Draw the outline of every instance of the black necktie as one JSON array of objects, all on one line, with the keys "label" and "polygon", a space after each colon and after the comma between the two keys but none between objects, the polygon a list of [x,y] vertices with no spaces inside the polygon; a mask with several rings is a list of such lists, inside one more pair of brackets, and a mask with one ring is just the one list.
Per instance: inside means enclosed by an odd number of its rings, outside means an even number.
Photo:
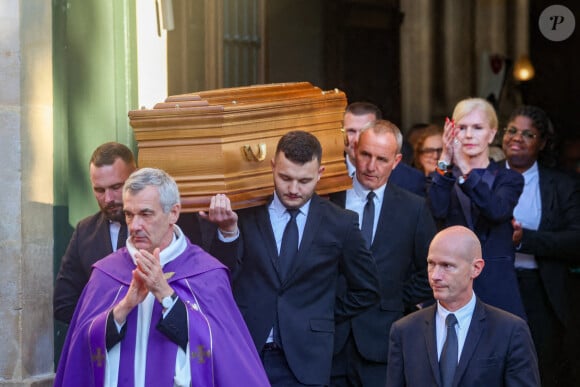
[{"label": "black necktie", "polygon": [[442,387],[448,387],[452,386],[455,372],[458,362],[458,342],[455,327],[457,320],[454,314],[449,314],[446,318],[445,322],[447,329],[447,335],[441,354],[439,363],[442,380]]},{"label": "black necktie", "polygon": [[123,222],[121,222],[117,241],[116,250],[117,250],[125,246],[128,236],[127,225]]},{"label": "black necktie", "polygon": [[370,191],[367,196],[367,202],[364,207],[362,225],[361,229],[363,236],[367,242],[367,247],[371,248],[372,240],[374,221],[375,210],[374,201],[374,197],[377,195],[372,191]]},{"label": "black necktie", "polygon": [[298,227],[296,221],[296,217],[300,210],[298,209],[287,209],[287,211],[290,215],[290,219],[285,227],[282,239],[279,257],[279,267],[283,279],[292,261],[298,250],[299,238]]},{"label": "black necktie", "polygon": [[[299,213],[299,209],[287,209],[287,211],[290,215],[290,219],[285,228],[283,233],[278,263],[281,278],[285,278],[286,275],[292,261],[298,250],[299,239],[298,228],[296,221],[296,217]],[[273,332],[274,340],[281,348],[282,344],[280,337],[279,320],[278,312],[276,312],[276,318],[274,323]]]}]

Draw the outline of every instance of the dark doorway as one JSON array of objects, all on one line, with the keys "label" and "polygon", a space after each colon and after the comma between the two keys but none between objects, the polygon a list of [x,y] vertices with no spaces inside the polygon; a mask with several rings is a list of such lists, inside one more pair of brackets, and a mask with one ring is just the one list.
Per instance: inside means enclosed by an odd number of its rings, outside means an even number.
[{"label": "dark doorway", "polygon": [[398,0],[368,1],[326,0],[325,27],[326,34],[325,45],[325,71],[327,88],[337,87],[345,92],[349,102],[366,101],[374,103],[380,107],[385,117],[397,124],[401,122],[400,57],[400,29],[402,17]]}]

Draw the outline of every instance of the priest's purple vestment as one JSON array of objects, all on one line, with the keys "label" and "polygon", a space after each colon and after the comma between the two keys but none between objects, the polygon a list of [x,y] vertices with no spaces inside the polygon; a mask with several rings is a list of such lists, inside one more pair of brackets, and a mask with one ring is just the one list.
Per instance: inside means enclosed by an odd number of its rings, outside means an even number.
[{"label": "priest's purple vestment", "polygon": [[[189,357],[192,386],[253,386],[269,386],[261,361],[232,295],[227,268],[200,248],[187,240],[187,246],[182,253],[163,267],[168,282],[186,306],[188,322]],[[55,383],[55,387],[88,386],[102,387],[105,383],[107,319],[113,308],[125,295],[129,287],[135,265],[126,247],[95,263],[91,277],[82,294],[72,319],[59,363]],[[145,386],[158,387],[173,386],[178,345],[171,341],[155,327],[162,317],[162,306],[155,301],[148,338],[145,371]],[[134,366],[138,312],[136,307],[127,318],[126,334],[120,343],[118,386],[135,386]]]}]

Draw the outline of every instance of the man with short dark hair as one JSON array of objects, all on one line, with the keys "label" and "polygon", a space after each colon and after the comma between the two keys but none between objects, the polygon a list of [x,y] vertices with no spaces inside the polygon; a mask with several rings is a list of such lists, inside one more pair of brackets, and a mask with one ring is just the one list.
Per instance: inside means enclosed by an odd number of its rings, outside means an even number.
[{"label": "man with short dark hair", "polygon": [[80,221],[77,225],[62,260],[55,284],[53,303],[55,319],[69,324],[74,312],[76,304],[90,276],[93,263],[124,246],[127,238],[127,229],[123,212],[122,187],[128,177],[136,168],[134,156],[130,149],[124,145],[116,142],[108,142],[101,145],[94,150],[89,163],[90,177],[93,193],[100,209],[98,212]]},{"label": "man with short dark hair", "polygon": [[461,226],[451,226],[438,233],[431,243],[427,260],[429,279],[437,304],[411,314],[394,323],[391,329],[386,386],[393,387],[411,386],[415,387],[440,386],[480,386],[533,387],[541,386],[536,353],[527,323],[520,317],[481,302],[473,292],[473,281],[485,267],[479,238],[468,228]]},{"label": "man with short dark hair", "polygon": [[[275,189],[270,204],[234,212],[226,195],[217,195],[212,198],[209,214],[201,214],[219,225],[214,254],[222,259],[232,271],[234,297],[243,315],[262,360],[272,386],[329,386],[333,347],[335,318],[337,322],[362,312],[378,302],[378,282],[376,266],[358,227],[357,214],[342,209],[313,193],[324,169],[321,165],[322,148],[315,136],[302,130],[286,133],[279,141],[274,158],[271,162]],[[337,280],[341,273],[344,279],[345,292],[337,298]]]}]

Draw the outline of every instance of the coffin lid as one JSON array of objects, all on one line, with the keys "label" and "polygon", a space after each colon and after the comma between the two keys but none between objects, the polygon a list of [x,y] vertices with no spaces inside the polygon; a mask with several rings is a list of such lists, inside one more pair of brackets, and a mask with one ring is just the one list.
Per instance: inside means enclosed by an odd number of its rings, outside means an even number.
[{"label": "coffin lid", "polygon": [[317,136],[323,147],[322,165],[326,168],[317,186],[317,193],[324,195],[350,188],[352,181],[347,173],[344,161],[344,143],[342,130],[342,118],[346,104],[346,95],[338,89],[324,91],[308,82],[294,82],[217,89],[170,96],[150,109],[133,110],[128,113],[138,146],[138,167],[154,167],[163,169],[175,178],[179,188],[184,212],[191,212],[208,209],[211,196],[222,192],[229,196],[235,209],[267,203],[274,189],[270,163],[280,136],[292,130],[306,130]]}]

